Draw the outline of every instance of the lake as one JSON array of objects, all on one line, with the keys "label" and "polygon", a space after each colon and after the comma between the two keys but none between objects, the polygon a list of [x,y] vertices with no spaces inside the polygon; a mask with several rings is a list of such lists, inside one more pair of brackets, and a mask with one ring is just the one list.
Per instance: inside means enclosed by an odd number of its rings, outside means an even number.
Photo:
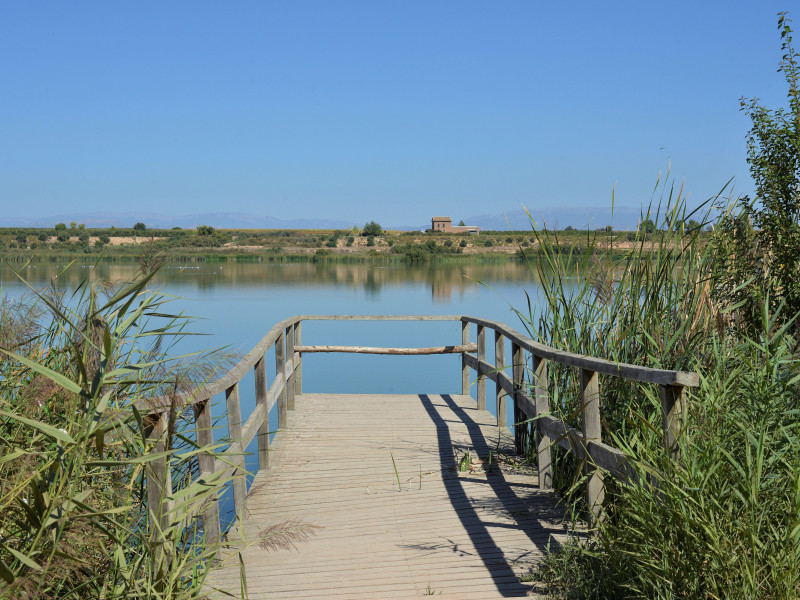
[{"label": "lake", "polygon": [[[525,263],[510,261],[495,264],[429,265],[424,266],[323,263],[192,263],[182,266],[167,263],[153,280],[152,287],[177,298],[170,309],[197,318],[190,330],[208,335],[183,339],[179,348],[182,353],[223,346],[244,356],[277,321],[296,314],[466,314],[501,321],[518,330],[525,331],[513,308],[527,312],[526,291],[534,302],[539,288],[535,275]],[[303,392],[371,393],[461,393],[460,355],[428,356],[380,356],[337,354],[310,354],[303,357]],[[303,326],[303,344],[355,345],[409,347],[460,344],[461,336],[459,322],[339,322],[306,322]],[[62,266],[51,263],[34,263],[21,272],[35,288],[46,286],[52,280],[60,289],[71,290],[88,278],[123,281],[135,275],[136,264],[111,264]],[[27,290],[6,265],[0,265],[0,285],[4,294],[17,297]],[[251,373],[240,387],[244,419],[250,413],[255,403]],[[274,357],[267,356],[269,381],[274,373]],[[487,339],[487,360],[493,361],[493,340]],[[224,413],[223,398],[216,398],[216,414]],[[487,399],[493,398],[495,384],[487,383]],[[514,423],[510,402],[507,423]],[[254,457],[248,457],[248,468],[255,467]]]}]

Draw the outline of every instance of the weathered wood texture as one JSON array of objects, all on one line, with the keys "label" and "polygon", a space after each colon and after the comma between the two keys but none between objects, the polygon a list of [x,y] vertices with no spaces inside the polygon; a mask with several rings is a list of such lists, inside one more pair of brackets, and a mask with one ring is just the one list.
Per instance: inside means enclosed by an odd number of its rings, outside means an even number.
[{"label": "weathered wood texture", "polygon": [[367,347],[363,346],[339,346],[329,345],[295,346],[295,351],[301,353],[343,353],[366,354],[395,355],[420,355],[451,354],[469,352],[475,352],[477,349],[477,344],[468,344],[445,346],[414,348]]},{"label": "weathered wood texture", "polygon": [[[249,517],[228,537],[232,544],[223,567],[212,575],[210,584],[238,596],[241,584],[237,552],[242,552],[250,598],[412,598],[431,593],[447,598],[484,599],[526,596],[532,585],[517,580],[538,559],[551,536],[561,540],[566,532],[553,498],[537,489],[536,476],[503,462],[489,472],[457,473],[456,461],[468,450],[476,464],[499,446],[502,458],[514,455],[512,436],[488,412],[478,410],[470,397],[461,395],[343,395],[305,394],[297,397],[297,409],[289,414],[288,428],[277,434],[271,447],[271,470],[257,473],[248,500]],[[259,547],[259,533],[277,524],[295,519],[322,527],[305,542],[297,543],[297,550],[265,550]]]}]

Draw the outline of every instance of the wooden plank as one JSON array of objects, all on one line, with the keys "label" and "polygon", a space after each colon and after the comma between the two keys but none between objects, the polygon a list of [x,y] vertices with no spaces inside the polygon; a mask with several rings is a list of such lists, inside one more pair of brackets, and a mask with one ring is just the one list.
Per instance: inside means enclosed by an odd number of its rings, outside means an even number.
[{"label": "wooden plank", "polygon": [[334,321],[461,321],[462,315],[303,315],[296,318],[302,321],[313,321],[317,320]]},{"label": "wooden plank", "polygon": [[[601,442],[600,396],[599,387],[599,378],[597,372],[581,369],[581,378],[582,427],[584,442]],[[586,460],[585,465],[585,471],[588,478],[586,484],[586,497],[589,508],[595,519],[600,515],[605,494],[602,473],[591,460]]]},{"label": "wooden plank", "polygon": [[281,429],[286,427],[288,413],[287,406],[287,394],[286,390],[287,384],[285,347],[285,342],[284,331],[281,331],[279,336],[275,342],[276,379],[281,379],[281,387],[277,401],[278,407],[278,428]]},{"label": "wooden plank", "polygon": [[[162,457],[148,460],[145,464],[145,475],[147,502],[147,506],[149,514],[150,540],[158,565],[161,561],[169,562],[173,553],[172,544],[164,533],[170,523],[170,496],[172,495],[171,474],[168,457]],[[167,415],[150,416],[145,422],[147,440],[152,444],[150,451],[157,454],[165,452],[166,448],[167,424]]]},{"label": "wooden plank", "polygon": [[226,390],[226,397],[228,432],[228,436],[231,444],[237,444],[241,450],[238,454],[230,456],[230,460],[235,466],[233,484],[234,508],[238,517],[244,514],[247,491],[247,484],[245,474],[244,448],[242,432],[241,411],[239,396],[239,386],[237,382]]},{"label": "wooden plank", "polygon": [[[506,402],[507,392],[503,387],[499,379],[499,375],[504,375],[505,363],[505,339],[500,331],[495,331],[495,367],[498,377],[495,381],[496,383],[496,400],[497,422],[499,427],[506,427],[507,423],[506,410]],[[513,382],[509,392],[513,394],[514,389]]]},{"label": "wooden plank", "polygon": [[[244,561],[250,598],[407,598],[442,592],[442,597],[491,599],[526,595],[531,586],[518,581],[554,538],[557,542],[566,539],[566,528],[552,496],[539,491],[535,475],[513,465],[513,436],[487,412],[477,410],[468,395],[424,396],[305,394],[297,398],[297,409],[290,414],[287,428],[277,433],[272,448],[272,470],[257,473],[248,502],[249,515],[229,536],[221,567],[212,572],[207,584],[238,595],[240,585],[237,553]],[[260,534],[271,527],[294,519],[323,527],[292,551],[259,549]],[[458,473],[455,460],[467,449],[475,461],[480,457],[502,457],[491,472]],[[325,444],[309,444],[309,440],[325,440]]]},{"label": "wooden plank", "polygon": [[[486,383],[485,378],[478,368],[476,370],[478,374],[477,389],[477,406],[479,410],[485,410],[486,406]],[[477,360],[479,364],[484,362],[486,357],[486,350],[485,327],[481,325],[478,325],[477,330]]]},{"label": "wooden plank", "polygon": [[[294,371],[293,367],[287,372],[286,391],[287,409],[291,411],[295,409],[295,390]],[[288,361],[292,361],[296,352],[294,338],[294,330],[293,325],[291,325],[285,329],[285,340],[286,346],[285,355]]]},{"label": "wooden plank", "polygon": [[[263,410],[263,415],[258,431],[258,461],[259,469],[269,469],[269,447],[270,443],[269,434],[269,421],[268,416],[269,412],[268,399],[269,392],[266,381],[266,363],[265,358],[263,355],[260,360],[255,365],[254,370],[256,405]],[[249,423],[253,416],[248,419]]]},{"label": "wooden plank", "polygon": [[[210,398],[193,405],[193,411],[195,416],[196,440],[199,447],[211,448],[214,444],[213,425]],[[220,529],[219,510],[217,499],[213,498],[204,509],[202,518],[205,537],[211,543],[218,539],[221,533]],[[214,455],[213,450],[209,452],[202,452],[198,454],[198,478],[207,478],[214,473]]]},{"label": "wooden plank", "polygon": [[[546,415],[550,412],[550,404],[548,388],[548,379],[547,360],[539,356],[533,354],[533,387],[535,410],[535,416]],[[537,465],[540,489],[545,490],[552,490],[552,460],[550,444],[550,439],[545,433],[540,420],[536,420],[536,427]]]},{"label": "wooden plank", "polygon": [[451,354],[469,352],[473,352],[477,350],[477,344],[465,344],[461,345],[457,345],[417,348],[400,348],[378,347],[352,346],[319,345],[309,346],[295,346],[295,351],[301,353],[344,353],[367,354],[394,355],[420,355]]},{"label": "wooden plank", "polygon": [[[296,352],[292,358],[296,365],[295,372],[295,394],[298,395],[302,394],[302,353]],[[298,346],[302,344],[301,337],[302,339],[302,321],[299,321],[294,324],[295,330],[294,343]]]},{"label": "wooden plank", "polygon": [[618,363],[599,358],[576,354],[560,350],[541,344],[501,323],[494,321],[464,315],[462,319],[478,325],[490,328],[517,342],[521,346],[535,355],[567,365],[599,373],[626,378],[628,380],[665,385],[682,385],[688,387],[699,387],[699,377],[697,373],[690,372],[656,369],[623,363]]},{"label": "wooden plank", "polygon": [[664,441],[666,449],[670,454],[672,459],[676,461],[680,459],[680,448],[678,442],[685,427],[688,413],[685,401],[685,395],[683,386],[660,386],[659,389],[662,407],[662,424],[664,435]]},{"label": "wooden plank", "polygon": [[465,354],[468,352],[475,352],[477,349],[477,345],[474,345],[474,349],[468,350],[466,348],[470,346],[469,340],[470,336],[469,333],[470,324],[467,322],[461,322],[462,336],[462,342],[461,346],[466,350],[462,350],[462,386],[461,393],[464,395],[468,395],[470,386],[470,370],[466,362]]},{"label": "wooden plank", "polygon": [[523,393],[525,367],[524,358],[524,351],[516,342],[512,342],[512,376],[514,388],[513,398],[514,404],[514,418],[515,448],[517,454],[522,455],[526,452],[528,442],[526,434],[528,430],[528,423],[522,424],[527,418],[527,416],[520,406],[520,397]]}]

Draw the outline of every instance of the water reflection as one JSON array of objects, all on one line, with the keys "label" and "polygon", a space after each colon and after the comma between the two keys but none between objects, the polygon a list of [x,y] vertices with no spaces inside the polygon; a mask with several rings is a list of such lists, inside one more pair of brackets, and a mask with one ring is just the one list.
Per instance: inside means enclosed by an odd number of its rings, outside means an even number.
[{"label": "water reflection", "polygon": [[[536,283],[537,279],[528,266],[514,261],[491,264],[440,265],[432,264],[420,266],[396,265],[313,263],[244,263],[165,265],[153,280],[156,285],[165,284],[185,290],[210,290],[217,287],[260,288],[271,285],[320,287],[324,286],[360,288],[371,297],[378,297],[384,289],[399,286],[428,286],[434,303],[450,303],[454,294],[461,296],[476,290],[482,281],[490,284],[505,283]],[[22,270],[22,274],[29,282],[37,287],[53,282],[56,287],[63,289],[75,289],[81,282],[97,280],[119,281],[128,280],[134,276],[138,268],[137,264],[62,265],[51,263],[35,263]],[[0,267],[0,283],[4,288],[13,287],[19,282],[8,267],[4,265]]]}]

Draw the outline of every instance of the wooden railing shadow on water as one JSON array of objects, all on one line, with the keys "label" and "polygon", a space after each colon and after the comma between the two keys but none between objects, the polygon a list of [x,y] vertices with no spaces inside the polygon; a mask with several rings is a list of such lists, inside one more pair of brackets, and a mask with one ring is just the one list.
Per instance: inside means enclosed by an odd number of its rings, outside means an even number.
[{"label": "wooden railing shadow on water", "polygon": [[[506,427],[506,401],[513,402],[515,424],[532,420],[539,485],[543,491],[552,488],[551,449],[554,443],[574,452],[586,464],[586,499],[592,515],[599,515],[604,497],[604,473],[621,478],[632,477],[623,452],[602,442],[599,374],[660,386],[665,447],[670,453],[677,453],[677,439],[686,421],[685,388],[700,385],[697,373],[655,369],[570,353],[543,345],[501,323],[471,316],[439,315],[376,316],[372,315],[306,315],[290,317],[274,325],[256,346],[223,377],[182,398],[176,408],[175,401],[161,398],[139,401],[137,408],[145,417],[156,453],[164,449],[169,411],[193,408],[198,446],[202,447],[214,445],[211,398],[225,394],[229,445],[224,452],[198,454],[197,478],[210,483],[233,473],[233,503],[238,517],[246,510],[247,484],[244,455],[253,438],[257,439],[258,470],[270,469],[270,413],[277,404],[277,429],[286,429],[288,412],[294,410],[296,396],[302,393],[302,354],[324,352],[399,355],[461,354],[462,394],[469,395],[472,382],[477,379],[477,409],[486,409],[486,380],[494,381],[497,427]],[[421,348],[400,348],[302,345],[301,328],[303,321],[457,321],[461,323],[461,344]],[[548,392],[548,362],[555,362],[580,370],[581,432],[550,414],[551,408]],[[148,463],[146,478],[151,527],[164,526],[174,508],[183,505],[180,491],[173,493],[167,456]],[[212,500],[192,515],[201,518],[206,539],[216,539],[221,535],[219,503]],[[255,378],[255,409],[243,422],[239,394],[240,382],[252,368]],[[486,330],[494,332],[494,364],[486,361]],[[275,377],[268,384],[266,354],[274,347]],[[523,452],[525,427],[516,427],[517,453]],[[506,340],[511,342],[511,360],[508,364],[505,356]]]}]

